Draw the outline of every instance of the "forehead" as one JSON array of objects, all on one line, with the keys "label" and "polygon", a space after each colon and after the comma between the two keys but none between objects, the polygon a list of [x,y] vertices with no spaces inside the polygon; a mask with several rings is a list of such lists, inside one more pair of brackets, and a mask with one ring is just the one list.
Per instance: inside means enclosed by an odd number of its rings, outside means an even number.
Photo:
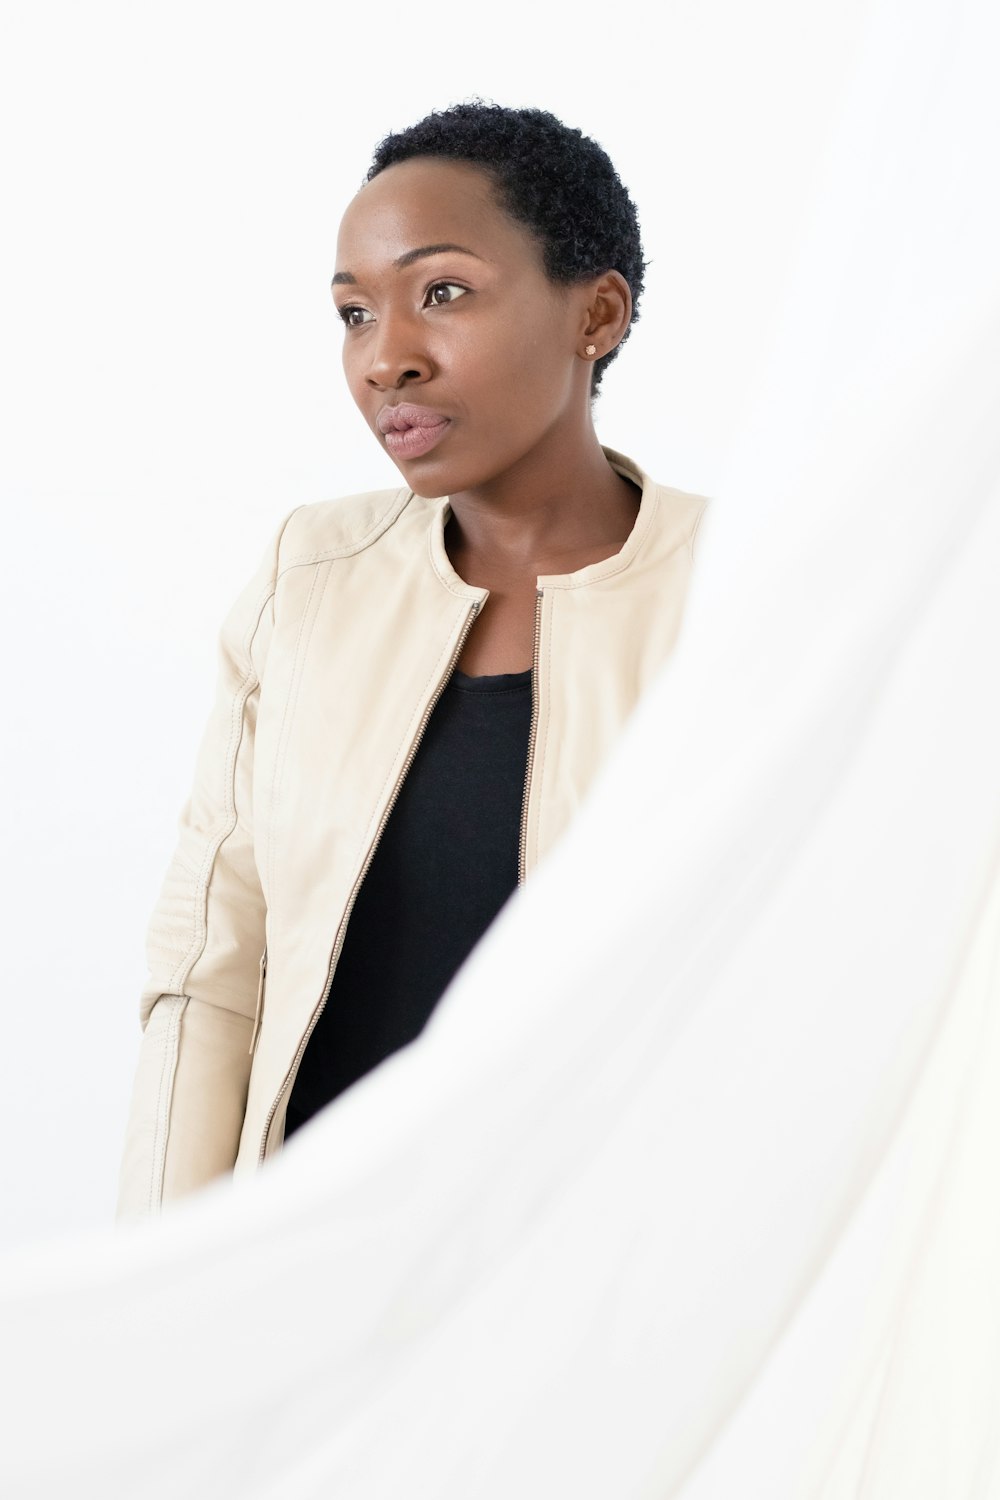
[{"label": "forehead", "polygon": [[494,184],[486,172],[471,163],[419,156],[387,168],[360,189],[344,211],[337,240],[337,267],[358,274],[366,267],[387,263],[416,246],[449,242],[461,244],[494,262],[522,256],[540,260],[540,250],[527,228],[514,221],[498,204]]}]

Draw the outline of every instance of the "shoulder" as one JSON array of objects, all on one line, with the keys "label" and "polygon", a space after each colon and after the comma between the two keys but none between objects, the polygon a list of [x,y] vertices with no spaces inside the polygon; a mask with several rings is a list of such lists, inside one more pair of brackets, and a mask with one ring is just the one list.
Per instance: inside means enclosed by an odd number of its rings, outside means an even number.
[{"label": "shoulder", "polygon": [[371,545],[397,522],[404,512],[422,509],[420,499],[408,488],[404,486],[349,494],[332,499],[303,504],[297,507],[288,515],[281,529],[277,559],[279,572],[291,567],[351,555]]},{"label": "shoulder", "polygon": [[693,549],[695,538],[709,502],[706,496],[657,483],[656,488],[662,524],[674,545],[686,545]]}]

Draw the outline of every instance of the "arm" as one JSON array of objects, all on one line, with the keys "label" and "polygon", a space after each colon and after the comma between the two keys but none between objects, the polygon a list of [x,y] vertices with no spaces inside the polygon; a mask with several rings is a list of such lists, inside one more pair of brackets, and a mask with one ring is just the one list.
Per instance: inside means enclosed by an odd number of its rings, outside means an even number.
[{"label": "arm", "polygon": [[147,939],[149,977],[140,999],[141,1042],[122,1156],[116,1219],[122,1221],[158,1213],[163,1202],[184,1195],[233,1168],[237,1155],[252,1061],[249,1052],[265,938],[265,903],[255,861],[252,786],[257,706],[273,624],[273,605],[281,537],[292,511],[281,524],[254,575],[231,608],[221,628],[216,696],[197,756],[193,789],[179,817],[179,838],[150,921]]}]

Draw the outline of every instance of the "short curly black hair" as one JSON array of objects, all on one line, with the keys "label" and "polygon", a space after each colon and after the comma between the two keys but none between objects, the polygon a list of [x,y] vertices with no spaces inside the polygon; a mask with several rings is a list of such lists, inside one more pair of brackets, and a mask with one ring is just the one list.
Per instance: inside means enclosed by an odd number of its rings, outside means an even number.
[{"label": "short curly black hair", "polygon": [[511,108],[476,98],[430,114],[402,131],[388,134],[377,144],[365,183],[393,164],[418,156],[434,156],[467,161],[486,169],[496,185],[498,203],[514,219],[528,226],[541,242],[546,273],[553,282],[570,285],[615,268],[631,287],[632,319],[618,345],[596,361],[592,369],[591,400],[596,399],[604,368],[614,359],[639,316],[638,305],[643,290],[645,269],[636,208],[604,148],[576,128],[565,125],[549,111],[533,108]]}]

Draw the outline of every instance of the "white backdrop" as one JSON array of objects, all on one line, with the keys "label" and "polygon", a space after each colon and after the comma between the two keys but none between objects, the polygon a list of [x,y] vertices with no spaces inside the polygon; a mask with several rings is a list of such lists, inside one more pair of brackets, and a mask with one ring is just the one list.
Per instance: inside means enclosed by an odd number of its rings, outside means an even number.
[{"label": "white backdrop", "polygon": [[1,1258],[0,1489],[23,1500],[160,1500],[186,1493],[236,1500],[470,1500],[670,1500],[996,1500],[1000,1495],[1000,1088],[1000,704],[995,687],[1000,601],[1000,208],[993,190],[1000,119],[995,73],[1000,17],[987,0],[879,0],[837,103],[767,338],[720,436],[717,483],[680,648],[641,706],[567,836],[496,922],[420,1037],[308,1124],[254,1180],[215,1183],[150,1223],[21,1246]]},{"label": "white backdrop", "polygon": [[[2,928],[6,998],[0,1084],[11,1124],[0,1160],[0,1244],[111,1218],[138,1028],[146,924],[169,856],[214,683],[216,630],[278,518],[294,504],[398,481],[347,395],[340,366],[341,331],[329,295],[337,225],[381,135],[468,96],[542,106],[599,139],[637,201],[650,265],[640,323],[605,379],[596,419],[600,440],[635,457],[657,480],[714,495],[773,338],[774,315],[796,250],[865,9],[858,0],[803,6],[799,0],[674,0],[653,9],[506,3],[495,17],[453,1],[392,13],[314,3],[62,3],[9,0],[0,47],[3,235],[0,239],[0,488],[7,541],[2,611],[7,719],[0,769],[5,787]],[[902,64],[913,41],[904,22],[897,43]]]}]

